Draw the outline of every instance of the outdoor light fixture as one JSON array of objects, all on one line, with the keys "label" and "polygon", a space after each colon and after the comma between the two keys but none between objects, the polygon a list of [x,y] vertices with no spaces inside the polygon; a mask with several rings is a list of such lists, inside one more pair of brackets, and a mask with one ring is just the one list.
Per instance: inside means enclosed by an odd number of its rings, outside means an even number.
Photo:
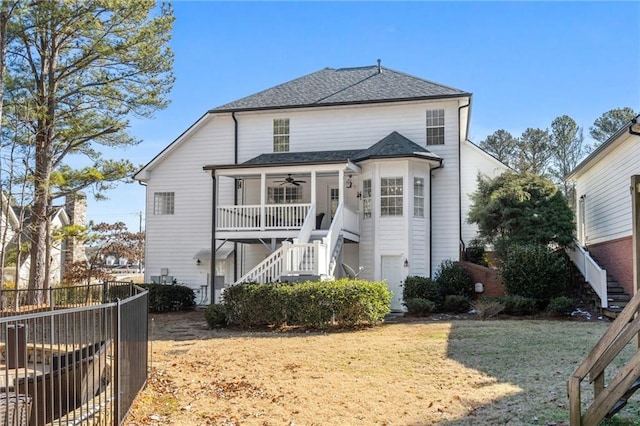
[{"label": "outdoor light fixture", "polygon": [[404,262],[404,267],[407,268],[409,267],[409,264],[408,259],[405,259]]},{"label": "outdoor light fixture", "polygon": [[631,124],[629,127],[629,133],[633,135],[639,135],[640,137],[640,115],[637,116],[631,120]]},{"label": "outdoor light fixture", "polygon": [[352,179],[352,175],[349,175],[346,181],[346,188],[351,188],[353,184]]},{"label": "outdoor light fixture", "polygon": [[197,259],[196,263],[197,265],[201,265],[201,260],[199,259]]}]

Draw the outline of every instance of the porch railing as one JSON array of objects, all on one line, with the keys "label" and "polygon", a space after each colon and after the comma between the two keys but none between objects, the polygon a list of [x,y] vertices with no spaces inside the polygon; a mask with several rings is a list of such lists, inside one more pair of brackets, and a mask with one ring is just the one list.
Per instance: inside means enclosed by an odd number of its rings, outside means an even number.
[{"label": "porch railing", "polygon": [[566,249],[566,251],[569,257],[593,289],[600,299],[602,308],[607,308],[608,304],[607,281],[606,270],[602,269],[583,247],[575,240],[574,246]]},{"label": "porch railing", "polygon": [[243,230],[266,230],[289,229],[299,229],[303,226],[306,216],[311,208],[311,204],[269,204],[265,205],[258,205],[220,206],[216,208],[216,228],[219,230],[228,230],[232,231]]}]

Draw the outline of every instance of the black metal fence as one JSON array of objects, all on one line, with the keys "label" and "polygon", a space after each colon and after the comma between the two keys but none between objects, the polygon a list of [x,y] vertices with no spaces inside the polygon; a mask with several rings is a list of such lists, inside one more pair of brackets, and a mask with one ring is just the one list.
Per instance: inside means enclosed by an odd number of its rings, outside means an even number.
[{"label": "black metal fence", "polygon": [[[135,398],[146,382],[147,374],[147,331],[148,291],[129,283],[108,282],[96,286],[56,289],[49,294],[50,306],[32,306],[32,312],[20,312],[0,317],[0,425],[90,424],[95,425],[108,425],[119,424],[123,421]],[[9,294],[10,302],[30,300],[27,291],[9,292],[5,290],[1,296]],[[20,309],[27,310],[29,304],[22,304]]]}]

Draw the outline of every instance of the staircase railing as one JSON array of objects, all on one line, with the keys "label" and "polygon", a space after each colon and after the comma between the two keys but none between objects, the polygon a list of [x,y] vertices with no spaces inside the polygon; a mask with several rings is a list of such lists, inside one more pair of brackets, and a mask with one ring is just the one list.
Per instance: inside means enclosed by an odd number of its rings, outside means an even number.
[{"label": "staircase railing", "polygon": [[247,273],[237,280],[234,284],[237,284],[249,282],[254,282],[262,284],[276,281],[282,274],[284,267],[284,258],[286,246],[283,242],[283,246],[276,250]]},{"label": "staircase railing", "polygon": [[576,240],[573,245],[575,246],[565,249],[569,257],[584,277],[585,281],[588,282],[600,299],[602,308],[608,308],[607,277],[606,270],[602,269],[598,264],[580,244]]},{"label": "staircase railing", "polygon": [[261,284],[278,281],[282,275],[325,275],[328,268],[327,253],[327,246],[319,241],[315,241],[311,243],[301,243],[295,244],[285,241],[280,248],[275,251],[238,280],[233,284],[238,284],[248,282],[253,282]]},{"label": "staircase railing", "polygon": [[[620,353],[629,342],[637,336],[640,330],[640,315],[636,315],[640,307],[640,291],[631,300],[596,344],[587,357],[575,371],[569,379],[567,385],[569,399],[570,421],[571,426],[597,425],[619,404],[632,386],[640,377],[640,350],[636,352],[611,380],[610,383],[605,384],[605,370]],[[588,375],[594,388],[594,399],[582,414],[581,383]]]}]

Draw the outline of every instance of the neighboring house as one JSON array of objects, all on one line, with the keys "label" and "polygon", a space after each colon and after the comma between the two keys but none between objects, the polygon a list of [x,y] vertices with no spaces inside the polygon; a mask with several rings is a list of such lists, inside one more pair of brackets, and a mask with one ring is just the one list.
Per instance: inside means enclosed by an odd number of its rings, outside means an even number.
[{"label": "neighboring house", "polygon": [[[65,263],[87,259],[84,253],[84,244],[74,238],[58,239],[53,238],[50,254],[50,284],[54,285],[61,282]],[[0,212],[0,239],[3,243],[2,249],[7,253],[18,246],[18,236],[22,229],[27,229],[30,221],[28,209],[21,215],[19,209],[4,203]],[[85,225],[86,215],[86,198],[83,193],[75,197],[68,197],[65,206],[54,207],[54,213],[51,220],[51,229],[56,230],[74,223]],[[27,288],[30,272],[30,255],[25,252],[18,268],[18,288]],[[8,283],[15,283],[16,266],[5,266],[3,270],[3,282]],[[28,236],[22,235],[22,243],[28,240]],[[7,199],[3,198],[3,204]]]},{"label": "neighboring house", "polygon": [[[198,291],[202,303],[210,302],[212,275],[215,279],[215,302],[222,286],[245,281],[330,279],[348,274],[371,280],[385,280],[394,294],[392,309],[401,310],[401,284],[407,275],[432,276],[444,259],[460,260],[461,250],[476,236],[476,228],[466,222],[470,194],[475,191],[477,174],[493,177],[507,168],[467,139],[472,94],[379,66],[337,69],[327,68],[208,111],[134,176],[146,187],[146,281],[170,282],[174,278]],[[212,245],[216,255],[211,263]]]},{"label": "neighboring house", "polygon": [[588,251],[608,274],[612,275],[628,294],[634,294],[633,281],[632,210],[631,179],[632,175],[640,175],[640,136],[630,133],[630,121],[596,149],[570,173],[566,179],[576,184],[576,206],[577,238],[580,245]]}]

